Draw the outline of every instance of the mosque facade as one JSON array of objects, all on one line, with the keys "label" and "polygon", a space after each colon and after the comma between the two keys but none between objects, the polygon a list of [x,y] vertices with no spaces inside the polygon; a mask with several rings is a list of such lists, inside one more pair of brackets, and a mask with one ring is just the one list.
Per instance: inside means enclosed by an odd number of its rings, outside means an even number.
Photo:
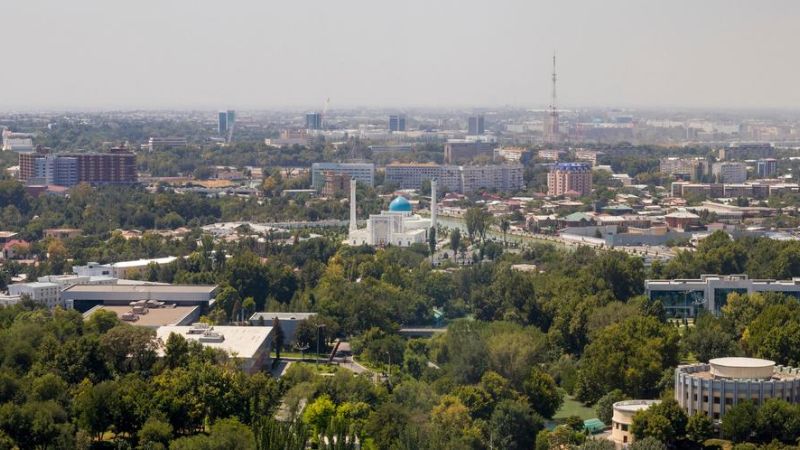
[{"label": "mosque facade", "polygon": [[393,245],[405,247],[418,243],[424,244],[428,242],[428,237],[431,228],[436,226],[437,207],[436,202],[436,181],[431,181],[431,215],[429,219],[413,213],[411,204],[405,197],[399,196],[392,200],[387,211],[383,211],[379,214],[373,214],[369,216],[366,228],[358,228],[356,217],[357,206],[356,193],[356,180],[351,180],[350,187],[350,223],[347,243],[351,245],[361,245],[380,246]]}]

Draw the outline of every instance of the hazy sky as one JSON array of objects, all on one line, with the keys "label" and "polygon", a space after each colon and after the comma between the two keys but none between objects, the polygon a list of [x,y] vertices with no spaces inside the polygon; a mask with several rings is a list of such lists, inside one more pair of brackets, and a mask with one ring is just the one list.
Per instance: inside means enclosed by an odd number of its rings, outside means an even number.
[{"label": "hazy sky", "polygon": [[551,54],[558,52],[559,100],[563,106],[671,106],[761,108],[774,107],[800,109],[800,0],[583,0],[279,0],[5,0],[0,25],[4,55],[0,69],[0,108],[241,108],[320,107],[329,96],[332,107],[367,106],[542,106],[548,103]]}]

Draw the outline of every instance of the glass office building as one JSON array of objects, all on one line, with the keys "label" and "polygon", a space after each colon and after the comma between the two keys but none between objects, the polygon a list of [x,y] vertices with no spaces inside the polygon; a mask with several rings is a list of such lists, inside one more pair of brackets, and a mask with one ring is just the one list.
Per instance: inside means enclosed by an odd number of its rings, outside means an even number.
[{"label": "glass office building", "polygon": [[728,296],[733,293],[746,294],[758,292],[776,292],[800,298],[800,277],[789,280],[749,279],[747,275],[702,275],[700,279],[646,280],[645,284],[646,296],[652,301],[659,300],[663,306],[668,317],[676,318],[691,317],[696,317],[701,311],[706,310],[716,315],[720,313],[721,309],[727,302]]}]

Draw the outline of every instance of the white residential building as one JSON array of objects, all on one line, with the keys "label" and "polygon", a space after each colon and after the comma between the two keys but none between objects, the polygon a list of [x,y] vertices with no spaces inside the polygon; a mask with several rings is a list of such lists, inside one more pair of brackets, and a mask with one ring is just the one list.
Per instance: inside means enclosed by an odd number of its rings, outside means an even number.
[{"label": "white residential building", "polygon": [[16,283],[8,286],[9,296],[21,296],[26,295],[30,297],[33,301],[49,308],[62,305],[60,293],[61,291],[59,284],[47,282],[32,282],[28,283]]},{"label": "white residential building", "polygon": [[524,188],[524,167],[520,164],[470,165],[466,166],[444,165],[429,163],[396,163],[385,166],[386,182],[396,186],[401,189],[419,189],[425,181],[436,180],[441,188],[449,192],[470,193],[482,188],[489,189],[496,189],[500,191],[515,191]]},{"label": "white residential building", "polygon": [[3,151],[13,151],[21,153],[26,153],[33,152],[34,148],[32,140],[32,135],[24,133],[16,133],[4,130],[2,135],[3,139]]}]

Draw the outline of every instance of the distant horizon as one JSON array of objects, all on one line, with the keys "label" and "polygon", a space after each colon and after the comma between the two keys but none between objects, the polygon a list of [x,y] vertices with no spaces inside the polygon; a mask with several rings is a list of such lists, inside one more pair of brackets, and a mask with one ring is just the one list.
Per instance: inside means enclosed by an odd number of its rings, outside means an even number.
[{"label": "distant horizon", "polygon": [[[0,107],[0,114],[55,114],[74,113],[97,114],[148,112],[155,113],[215,113],[225,110],[234,110],[238,113],[299,113],[322,112],[323,108],[306,105],[298,105],[263,107],[238,107],[233,104],[220,107],[199,106],[195,107],[150,107],[130,106],[108,107],[54,107],[28,108]],[[766,114],[800,114],[800,106],[794,107],[715,107],[693,106],[625,106],[603,105],[571,106],[567,105],[557,108],[561,113],[586,112],[630,112],[676,114],[687,113],[720,113],[743,114],[757,113]],[[331,107],[328,114],[347,113],[362,110],[371,112],[394,113],[420,112],[443,113],[447,112],[485,114],[518,110],[534,113],[545,112],[547,106],[503,105],[453,105],[433,106],[353,105],[349,106]]]},{"label": "distant horizon", "polygon": [[457,108],[509,106],[531,108],[550,104],[552,54],[557,53],[558,106],[637,108],[795,110],[800,108],[799,62],[800,42],[796,35],[800,1],[776,0],[766,3],[737,0],[646,2],[635,0],[608,0],[604,2],[549,2],[533,0],[498,0],[490,4],[476,0],[408,0],[401,9],[371,0],[281,2],[190,0],[111,2],[100,0],[75,0],[68,2],[39,1],[13,2],[4,9],[3,34],[19,37],[6,52],[4,70],[0,71],[1,110],[203,110],[229,107],[242,110],[320,108],[328,97],[332,107]]}]

